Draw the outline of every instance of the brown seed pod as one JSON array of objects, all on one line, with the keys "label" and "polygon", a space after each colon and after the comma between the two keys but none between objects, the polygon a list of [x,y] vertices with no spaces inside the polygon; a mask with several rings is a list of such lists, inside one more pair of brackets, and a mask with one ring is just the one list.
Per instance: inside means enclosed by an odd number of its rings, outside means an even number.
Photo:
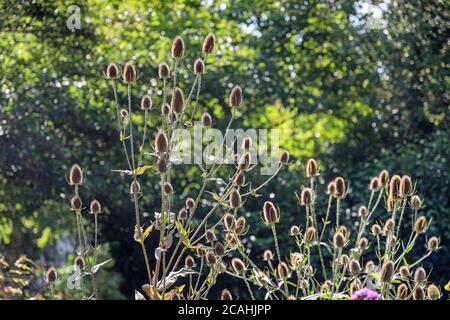
[{"label": "brown seed pod", "polygon": [[238,165],[238,169],[241,171],[245,171],[249,169],[251,162],[251,154],[249,153],[244,153],[239,160]]},{"label": "brown seed pod", "polygon": [[166,160],[161,158],[162,159],[158,159],[157,164],[157,172],[160,174],[167,172],[167,164]]},{"label": "brown seed pod", "polygon": [[240,235],[244,233],[245,233],[246,229],[246,221],[245,217],[242,216],[235,220],[235,230],[236,234]]},{"label": "brown seed pod", "polygon": [[269,225],[276,223],[279,221],[279,213],[277,209],[273,203],[269,201],[266,201],[263,206],[263,218],[265,223]]},{"label": "brown seed pod", "polygon": [[253,141],[251,137],[245,137],[242,142],[242,149],[247,150],[248,150],[252,147]]},{"label": "brown seed pod", "polygon": [[419,210],[421,208],[422,204],[422,202],[419,196],[415,195],[414,194],[411,198],[410,202],[411,208],[415,210]]},{"label": "brown seed pod", "polygon": [[150,96],[148,95],[144,95],[141,100],[141,109],[143,110],[147,110],[151,108],[152,106],[152,100]]},{"label": "brown seed pod", "polygon": [[342,265],[347,267],[349,265],[350,261],[350,259],[348,255],[346,254],[342,254],[338,262]]},{"label": "brown seed pod", "polygon": [[307,163],[306,170],[306,175],[308,178],[317,176],[318,174],[318,167],[317,162],[313,159],[309,159]]},{"label": "brown seed pod", "polygon": [[426,280],[427,276],[425,269],[422,267],[418,267],[420,268],[417,268],[414,274],[414,282],[418,284],[422,284]]},{"label": "brown seed pod", "polygon": [[139,182],[137,180],[133,180],[130,185],[130,194],[139,194],[141,189]]},{"label": "brown seed pod", "polygon": [[239,171],[236,175],[234,181],[234,182],[236,186],[243,186],[245,183],[245,173],[243,171]]},{"label": "brown seed pod", "polygon": [[394,273],[394,264],[391,262],[393,261],[386,261],[383,265],[380,274],[380,279],[384,282],[389,282],[392,280]]},{"label": "brown seed pod", "polygon": [[168,139],[164,131],[160,130],[159,130],[155,138],[155,149],[158,154],[160,154],[164,153],[168,151],[168,146],[169,144]]},{"label": "brown seed pod", "polygon": [[349,233],[349,232],[346,226],[342,225],[337,229],[337,233],[338,232],[342,233],[345,238]]},{"label": "brown seed pod", "polygon": [[268,249],[266,249],[263,254],[263,260],[266,261],[272,261],[274,258],[272,251]]},{"label": "brown seed pod", "polygon": [[314,227],[310,227],[305,231],[304,240],[307,244],[310,244],[315,241],[316,237],[316,233],[317,233],[315,228]]},{"label": "brown seed pod", "polygon": [[358,249],[362,251],[366,250],[368,246],[368,239],[364,237],[362,237],[359,241],[357,245]]},{"label": "brown seed pod", "polygon": [[170,182],[165,182],[163,187],[164,191],[165,194],[168,195],[172,193],[173,193],[173,188]]},{"label": "brown seed pod", "polygon": [[287,150],[283,150],[280,155],[279,159],[279,163],[285,165],[287,165],[289,161],[290,156],[288,151]]},{"label": "brown seed pod", "polygon": [[373,224],[371,228],[371,231],[374,236],[378,236],[380,235],[382,231],[380,226],[377,224]]},{"label": "brown seed pod", "polygon": [[304,188],[301,193],[301,197],[300,198],[302,207],[303,206],[308,206],[312,204],[314,200],[314,196],[313,191],[311,188]]},{"label": "brown seed pod", "polygon": [[119,78],[119,70],[116,64],[114,63],[109,63],[109,64],[107,67],[106,76],[108,79],[112,79],[114,80],[118,78]]},{"label": "brown seed pod", "polygon": [[405,278],[409,278],[410,277],[410,273],[409,268],[405,265],[404,265],[400,267],[399,270],[401,277]]},{"label": "brown seed pod", "polygon": [[216,242],[214,246],[214,250],[217,256],[221,257],[225,255],[225,249],[224,245],[220,242]]},{"label": "brown seed pod", "polygon": [[335,180],[335,191],[334,195],[335,197],[340,199],[345,198],[347,192],[346,187],[346,185],[344,179],[341,177],[337,177]]},{"label": "brown seed pod", "polygon": [[210,33],[205,37],[205,38],[202,45],[202,53],[206,54],[210,54],[213,52],[215,44],[215,38],[214,34]]},{"label": "brown seed pod", "polygon": [[358,215],[362,218],[366,218],[368,212],[367,207],[363,205],[364,206],[360,206],[358,210]]},{"label": "brown seed pod", "polygon": [[425,295],[424,291],[422,287],[418,286],[418,288],[417,286],[413,292],[413,300],[423,300],[425,299]]},{"label": "brown seed pod", "polygon": [[238,274],[242,274],[246,271],[246,267],[244,263],[241,259],[235,257],[235,258],[232,259],[231,264],[234,271]]},{"label": "brown seed pod", "polygon": [[196,249],[196,253],[198,257],[203,258],[205,256],[206,252],[206,251],[203,247],[199,247]]},{"label": "brown seed pod", "polygon": [[162,105],[161,108],[161,114],[166,116],[169,115],[171,108],[170,110],[170,105],[167,103],[166,103]]},{"label": "brown seed pod", "polygon": [[328,184],[326,193],[329,195],[334,195],[336,191],[336,186],[334,181],[333,181]]},{"label": "brown seed pod", "polygon": [[204,112],[201,117],[201,122],[203,126],[208,127],[212,125],[212,120],[211,116],[208,112]]},{"label": "brown seed pod", "polygon": [[388,212],[392,212],[394,209],[396,202],[394,198],[389,194],[388,198],[386,200],[386,207]]},{"label": "brown seed pod", "polygon": [[235,190],[232,191],[230,195],[230,207],[236,209],[234,208],[239,208],[241,205],[241,201],[242,203],[241,197],[239,191],[235,189]]},{"label": "brown seed pod", "polygon": [[123,75],[123,80],[125,83],[129,83],[136,82],[137,80],[137,72],[135,67],[131,62],[127,62],[124,66]]},{"label": "brown seed pod", "polygon": [[432,284],[430,284],[427,288],[427,295],[430,300],[437,300],[441,297],[441,293],[439,289],[436,285]]},{"label": "brown seed pod", "polygon": [[212,265],[217,263],[217,258],[213,251],[207,251],[205,255],[205,259],[208,264],[211,265]]},{"label": "brown seed pod", "polygon": [[195,207],[195,201],[191,198],[190,197],[186,199],[185,203],[187,208],[192,209]]},{"label": "brown seed pod", "polygon": [[386,170],[382,170],[379,175],[379,182],[380,180],[381,187],[386,187],[388,185],[389,181],[389,172]]},{"label": "brown seed pod", "polygon": [[232,107],[239,107],[242,103],[243,99],[243,95],[242,90],[240,86],[234,86],[231,91],[229,97],[229,106]]},{"label": "brown seed pod", "polygon": [[71,209],[74,210],[81,210],[82,208],[82,201],[80,197],[78,196],[73,196],[71,200]]},{"label": "brown seed pod", "polygon": [[225,243],[226,243],[228,247],[232,248],[236,248],[239,243],[239,241],[237,235],[233,232],[227,232],[225,235]]},{"label": "brown seed pod", "polygon": [[199,58],[195,60],[193,68],[194,74],[198,75],[203,74],[205,69],[205,65],[202,59]]},{"label": "brown seed pod", "polygon": [[73,164],[70,170],[69,177],[69,184],[72,185],[81,185],[83,182],[83,173],[79,165],[77,164]]},{"label": "brown seed pod", "polygon": [[205,232],[205,237],[207,241],[211,243],[217,240],[216,236],[213,230],[211,229],[210,229]]},{"label": "brown seed pod", "polygon": [[438,238],[434,236],[430,238],[429,239],[427,242],[427,249],[430,251],[436,251],[439,247],[439,242],[440,242]]},{"label": "brown seed pod", "polygon": [[375,269],[375,265],[373,261],[372,260],[368,260],[370,261],[367,261],[364,269],[364,272],[368,274],[373,273]]},{"label": "brown seed pod", "polygon": [[221,293],[220,301],[221,300],[233,300],[233,298],[229,290],[227,289],[223,289]]},{"label": "brown seed pod", "polygon": [[180,220],[184,220],[188,218],[188,214],[186,209],[185,208],[181,208],[179,211],[178,215],[178,219]]},{"label": "brown seed pod", "polygon": [[126,109],[122,109],[120,112],[121,117],[126,118],[128,117],[128,111]]},{"label": "brown seed pod", "polygon": [[390,234],[390,232],[393,232],[395,227],[395,223],[393,219],[389,218],[390,219],[386,220],[383,231],[383,235],[386,236]]},{"label": "brown seed pod", "polygon": [[394,200],[398,200],[401,198],[400,193],[400,188],[401,180],[400,176],[396,175],[393,175],[391,179],[389,185],[389,196]]},{"label": "brown seed pod", "polygon": [[235,226],[235,219],[232,214],[227,213],[227,214],[224,215],[223,220],[223,224],[226,230],[233,230]]},{"label": "brown seed pod", "polygon": [[278,265],[277,270],[278,276],[283,279],[286,279],[290,277],[290,273],[289,268],[285,262],[282,262]]},{"label": "brown seed pod", "polygon": [[84,258],[80,255],[78,255],[74,260],[74,267],[76,268],[80,268],[78,269],[83,270],[86,264],[85,265],[85,261]]},{"label": "brown seed pod", "polygon": [[359,263],[356,259],[352,259],[349,264],[349,269],[350,273],[354,276],[358,276],[361,270],[361,267]]},{"label": "brown seed pod", "polygon": [[378,177],[373,177],[370,182],[369,187],[370,190],[374,191],[378,191],[380,189],[381,185],[380,181]]},{"label": "brown seed pod", "polygon": [[56,282],[58,278],[58,274],[56,269],[54,267],[50,267],[47,271],[46,275],[46,279],[45,279],[47,283],[52,283]]},{"label": "brown seed pod", "polygon": [[94,199],[90,204],[90,213],[93,214],[98,214],[102,212],[102,210],[100,202]]},{"label": "brown seed pod", "polygon": [[406,175],[404,175],[401,179],[399,193],[400,191],[400,197],[404,198],[410,196],[413,190],[412,182],[410,177]]},{"label": "brown seed pod", "polygon": [[399,300],[406,300],[408,296],[408,289],[407,285],[403,283],[404,284],[400,284],[397,288],[396,298]]},{"label": "brown seed pod", "polygon": [[174,92],[174,95],[172,96],[171,105],[172,110],[178,114],[181,114],[183,111],[185,106],[184,95],[181,89],[177,87]]},{"label": "brown seed pod", "polygon": [[333,243],[336,248],[341,249],[345,246],[345,239],[344,235],[340,232],[336,232],[334,235],[333,239]]},{"label": "brown seed pod", "polygon": [[182,38],[179,36],[178,36],[173,40],[171,52],[173,58],[176,59],[182,58],[184,56],[185,48],[184,42]]},{"label": "brown seed pod", "polygon": [[417,232],[419,234],[425,233],[425,232],[427,228],[427,220],[425,216],[420,216],[420,217],[416,219],[415,226],[414,225],[415,232]]},{"label": "brown seed pod", "polygon": [[165,63],[161,63],[158,68],[158,74],[160,79],[167,79],[170,75],[170,69],[167,63],[163,62]]},{"label": "brown seed pod", "polygon": [[297,226],[295,225],[291,227],[289,233],[289,235],[294,236],[296,236],[300,234],[300,228]]}]

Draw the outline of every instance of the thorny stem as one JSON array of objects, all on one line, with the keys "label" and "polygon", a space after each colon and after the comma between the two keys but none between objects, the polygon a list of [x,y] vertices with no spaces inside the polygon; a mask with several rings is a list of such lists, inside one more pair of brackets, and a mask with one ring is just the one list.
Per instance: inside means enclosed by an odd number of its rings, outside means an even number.
[{"label": "thorny stem", "polygon": [[336,200],[336,228],[339,228],[340,226],[340,200],[342,199],[338,198]]},{"label": "thorny stem", "polygon": [[[271,227],[274,241],[278,260],[280,266],[281,264],[281,256],[278,241],[275,224],[272,224]],[[286,281],[286,279],[283,279],[283,283],[286,296],[289,296],[289,293]]]},{"label": "thorny stem", "polygon": [[322,242],[325,231],[328,224],[328,220],[331,207],[333,197],[334,196],[330,194],[329,197],[327,211],[325,217],[325,219],[323,227],[320,235],[319,242]]},{"label": "thorny stem", "polygon": [[255,298],[251,289],[250,285],[248,281],[244,276],[243,279],[247,287],[249,293],[252,300],[255,300]]}]

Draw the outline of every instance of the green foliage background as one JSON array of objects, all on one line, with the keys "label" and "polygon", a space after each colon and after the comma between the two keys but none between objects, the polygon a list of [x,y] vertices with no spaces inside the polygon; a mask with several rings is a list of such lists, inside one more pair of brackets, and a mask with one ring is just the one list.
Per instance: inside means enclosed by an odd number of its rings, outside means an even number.
[{"label": "green foliage background", "polygon": [[[0,252],[12,259],[21,254],[51,262],[56,253],[56,240],[72,235],[73,219],[67,205],[72,192],[64,179],[72,163],[79,163],[87,172],[87,182],[81,191],[85,204],[95,197],[106,207],[101,220],[101,241],[108,243],[108,250],[116,262],[107,271],[116,274],[103,294],[113,298],[132,297],[132,291],[143,283],[145,274],[140,253],[132,238],[134,220],[127,194],[128,181],[110,171],[125,166],[117,140],[112,92],[103,74],[108,62],[134,61],[142,77],[134,90],[136,99],[145,93],[151,94],[156,104],[159,100],[157,74],[157,63],[168,60],[171,41],[178,34],[184,38],[188,50],[182,75],[186,80],[186,91],[192,80],[190,66],[200,52],[201,42],[208,32],[214,32],[218,41],[218,50],[208,61],[200,111],[209,110],[220,128],[224,128],[229,111],[225,104],[226,93],[233,84],[240,84],[245,89],[245,105],[235,126],[281,129],[281,145],[289,150],[296,161],[264,191],[264,197],[249,202],[245,208],[255,241],[251,241],[252,254],[259,255],[270,243],[268,230],[260,222],[259,213],[262,203],[271,192],[275,195],[274,201],[282,208],[281,240],[284,245],[290,242],[286,232],[292,223],[301,224],[305,215],[298,206],[294,194],[306,182],[303,167],[309,157],[315,157],[320,163],[322,176],[320,188],[337,175],[342,175],[350,182],[351,194],[346,202],[347,224],[353,223],[352,213],[368,198],[367,184],[370,178],[386,167],[391,173],[408,174],[417,182],[418,194],[425,200],[427,217],[433,217],[432,233],[441,236],[443,247],[426,266],[433,269],[432,279],[442,285],[449,280],[448,240],[450,235],[449,146],[449,60],[450,6],[447,1],[391,2],[366,1],[382,8],[386,27],[368,28],[372,14],[357,10],[359,1],[246,1],[242,0],[198,1],[76,1],[81,10],[82,28],[73,33],[66,27],[67,1],[15,1],[3,0],[0,13]],[[199,186],[198,170],[192,168],[175,179],[177,194],[194,194]],[[147,219],[157,210],[159,190],[156,181],[149,175],[146,179],[144,200]],[[240,286],[229,279],[223,285]],[[125,87],[120,87],[120,96],[125,99]],[[160,117],[151,120],[156,128]],[[425,248],[418,248],[416,255],[422,254]],[[283,247],[287,255],[290,246]]]}]

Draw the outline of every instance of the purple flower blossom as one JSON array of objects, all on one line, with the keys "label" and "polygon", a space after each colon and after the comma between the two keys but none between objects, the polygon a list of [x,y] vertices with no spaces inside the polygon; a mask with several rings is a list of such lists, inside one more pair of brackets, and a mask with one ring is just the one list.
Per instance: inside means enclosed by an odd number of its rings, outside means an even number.
[{"label": "purple flower blossom", "polygon": [[362,289],[357,291],[352,295],[351,299],[354,300],[377,300],[380,298],[380,294],[366,287]]}]

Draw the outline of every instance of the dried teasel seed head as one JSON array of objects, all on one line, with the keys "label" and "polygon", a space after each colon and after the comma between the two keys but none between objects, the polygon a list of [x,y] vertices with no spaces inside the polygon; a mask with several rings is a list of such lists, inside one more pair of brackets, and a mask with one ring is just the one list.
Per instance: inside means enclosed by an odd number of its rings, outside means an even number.
[{"label": "dried teasel seed head", "polygon": [[367,207],[363,205],[364,206],[360,206],[358,210],[358,214],[361,218],[365,218],[366,217],[368,212]]},{"label": "dried teasel seed head", "polygon": [[390,193],[388,197],[386,200],[386,207],[388,212],[390,212],[394,211],[394,206],[395,208],[396,201],[392,196]]},{"label": "dried teasel seed head", "polygon": [[109,64],[107,67],[106,76],[108,79],[112,79],[114,80],[120,77],[119,72],[118,66],[114,63],[109,63]]},{"label": "dried teasel seed head", "polygon": [[90,204],[90,213],[93,214],[97,214],[101,213],[102,210],[101,205],[99,201],[94,199]]},{"label": "dried teasel seed head", "polygon": [[345,197],[347,192],[346,187],[345,180],[341,177],[337,177],[335,180],[335,191],[334,196],[337,198],[341,199]]},{"label": "dried teasel seed head", "polygon": [[247,150],[248,150],[252,147],[253,141],[251,137],[245,137],[242,141],[242,149]]},{"label": "dried teasel seed head", "polygon": [[377,224],[373,224],[371,228],[371,231],[374,236],[378,236],[380,235],[382,231],[380,226]]},{"label": "dried teasel seed head", "polygon": [[206,262],[210,265],[216,264],[217,262],[217,258],[214,252],[212,251],[207,251],[205,255],[205,258]]},{"label": "dried teasel seed head", "polygon": [[205,37],[205,38],[202,45],[202,53],[206,54],[210,54],[213,52],[215,44],[215,38],[214,34],[210,33]]},{"label": "dried teasel seed head", "polygon": [[418,267],[420,268],[417,268],[414,274],[414,282],[418,284],[422,284],[426,279],[427,277],[425,269],[422,267]]},{"label": "dried teasel seed head", "polygon": [[224,245],[220,242],[216,242],[214,246],[214,250],[217,256],[221,257],[225,255],[225,249]]},{"label": "dried teasel seed head", "polygon": [[333,181],[328,184],[326,193],[329,195],[334,195],[336,190],[336,186],[334,181]]},{"label": "dried teasel seed head", "polygon": [[300,198],[302,207],[303,206],[308,206],[312,204],[314,200],[314,196],[313,191],[311,188],[304,188],[301,193],[301,197]]},{"label": "dried teasel seed head", "polygon": [[74,266],[75,268],[79,268],[80,270],[84,269],[84,268],[86,264],[84,258],[80,255],[78,255],[74,260]]},{"label": "dried teasel seed head", "polygon": [[170,110],[170,105],[167,103],[166,103],[162,105],[161,108],[161,114],[166,116],[170,114],[171,108]]},{"label": "dried teasel seed head", "polygon": [[361,268],[360,264],[356,259],[352,259],[349,264],[349,269],[350,273],[354,276],[358,276],[361,270]]},{"label": "dried teasel seed head", "polygon": [[231,264],[234,271],[238,274],[242,274],[246,271],[246,267],[244,263],[241,259],[235,257],[235,258],[232,259]]},{"label": "dried teasel seed head", "polygon": [[139,194],[141,189],[139,182],[137,180],[133,180],[130,185],[130,194]]},{"label": "dried teasel seed head", "polygon": [[373,177],[370,182],[369,187],[370,190],[374,191],[378,191],[380,189],[381,185],[380,181],[378,177]]},{"label": "dried teasel seed head", "polygon": [[251,154],[249,153],[244,153],[239,160],[238,165],[238,169],[241,171],[245,171],[249,169],[251,162]]},{"label": "dried teasel seed head", "polygon": [[148,95],[144,95],[141,100],[141,109],[143,110],[147,110],[151,108],[152,106],[152,100],[150,96]]},{"label": "dried teasel seed head", "polygon": [[288,300],[296,300],[295,296],[293,295],[289,295],[287,299]]},{"label": "dried teasel seed head", "polygon": [[56,282],[58,278],[58,275],[57,271],[54,267],[50,267],[47,271],[45,280],[46,280],[47,283],[52,283]]},{"label": "dried teasel seed head", "polygon": [[76,195],[77,196],[72,197],[71,202],[71,209],[74,210],[81,210],[82,208],[82,201],[80,197]]},{"label": "dried teasel seed head", "polygon": [[211,243],[217,240],[215,233],[212,229],[210,229],[205,232],[205,237],[207,241]]},{"label": "dried teasel seed head", "polygon": [[229,106],[232,107],[239,107],[242,103],[243,99],[243,95],[241,87],[236,85],[232,89],[229,96]]},{"label": "dried teasel seed head", "polygon": [[372,260],[368,260],[370,261],[367,261],[365,265],[364,272],[368,274],[373,273],[375,269],[375,265],[373,261]]},{"label": "dried teasel seed head", "polygon": [[239,208],[241,205],[241,201],[242,203],[241,197],[239,191],[235,189],[235,190],[232,191],[230,195],[230,207],[233,208]]},{"label": "dried teasel seed head", "polygon": [[226,213],[223,218],[223,223],[226,230],[233,230],[235,225],[235,219],[232,214]]},{"label": "dried teasel seed head", "polygon": [[400,191],[400,196],[403,198],[410,196],[413,190],[413,188],[412,181],[410,177],[406,175],[404,175],[401,179],[400,188],[399,193]]},{"label": "dried teasel seed head", "polygon": [[382,170],[379,175],[379,179],[381,187],[386,187],[388,185],[389,179],[389,172],[386,170]]},{"label": "dried teasel seed head", "polygon": [[121,117],[124,118],[128,117],[128,111],[125,109],[121,109],[120,114]]},{"label": "dried teasel seed head", "polygon": [[441,294],[441,293],[438,287],[434,284],[430,284],[427,288],[427,295],[430,300],[437,300],[440,298]]},{"label": "dried teasel seed head", "polygon": [[418,286],[418,288],[417,286],[413,292],[413,300],[423,300],[425,299],[425,295],[424,291],[422,287]]},{"label": "dried teasel seed head", "polygon": [[170,69],[167,63],[163,62],[164,63],[159,64],[158,70],[158,74],[160,79],[165,79],[169,77],[170,75]]},{"label": "dried teasel seed head", "polygon": [[202,59],[199,58],[195,60],[193,68],[194,73],[197,75],[203,74],[205,69],[205,65]]},{"label": "dried teasel seed head", "polygon": [[337,233],[338,232],[342,233],[345,238],[349,233],[349,232],[346,226],[342,225],[337,229]]},{"label": "dried teasel seed head", "polygon": [[181,208],[179,211],[178,215],[178,219],[180,220],[184,220],[188,218],[188,214],[186,209],[185,208]]},{"label": "dried teasel seed head", "polygon": [[171,105],[172,110],[178,114],[181,114],[183,111],[185,106],[184,95],[181,89],[177,87],[174,92],[174,95],[172,96]]},{"label": "dried teasel seed head", "polygon": [[236,185],[237,186],[243,186],[245,183],[245,173],[243,171],[239,171],[236,175],[234,181],[234,182]]},{"label": "dried teasel seed head", "polygon": [[394,273],[394,265],[392,261],[386,261],[383,265],[380,274],[380,279],[384,282],[389,282],[392,280]]},{"label": "dried teasel seed head", "polygon": [[210,127],[212,124],[212,120],[211,116],[208,112],[204,112],[201,117],[201,121],[202,125],[206,127]]},{"label": "dried teasel seed head", "polygon": [[220,300],[233,300],[233,298],[229,290],[227,289],[223,289],[221,293]]},{"label": "dried teasel seed head", "polygon": [[425,216],[419,216],[421,217],[417,218],[415,223],[414,230],[419,234],[425,233],[427,226],[427,220]]},{"label": "dried teasel seed head", "polygon": [[439,242],[440,242],[438,238],[434,236],[430,238],[429,239],[427,242],[427,249],[430,251],[434,251],[438,249],[439,247]]},{"label": "dried teasel seed head", "polygon": [[157,172],[160,174],[167,172],[167,161],[164,159],[158,159],[157,164]]},{"label": "dried teasel seed head", "polygon": [[173,188],[170,182],[165,182],[164,185],[163,190],[164,188],[164,193],[167,195],[171,194],[172,192],[173,194]]},{"label": "dried teasel seed head", "polygon": [[409,278],[410,277],[410,273],[409,268],[405,265],[404,265],[400,267],[399,270],[401,277],[405,278]]},{"label": "dried teasel seed head", "polygon": [[176,36],[173,41],[172,45],[171,54],[174,59],[178,59],[183,57],[184,55],[185,49],[185,45],[183,40],[180,36]]},{"label": "dried teasel seed head", "polygon": [[411,198],[410,202],[411,208],[415,210],[419,210],[421,208],[422,204],[422,202],[419,196],[415,195],[414,194]]},{"label": "dried teasel seed head", "polygon": [[295,225],[291,227],[289,233],[292,236],[296,236],[300,234],[300,228],[297,226]]},{"label": "dried teasel seed head", "polygon": [[159,130],[155,138],[155,149],[158,154],[160,154],[164,153],[168,151],[168,146],[169,144],[168,139],[164,131],[160,130]]},{"label": "dried teasel seed head", "polygon": [[195,265],[195,261],[193,257],[189,255],[187,257],[186,255],[185,262],[185,267],[188,269],[192,269]]},{"label": "dried teasel seed head", "polygon": [[317,233],[315,228],[313,227],[309,227],[305,232],[304,239],[306,243],[310,244],[314,241],[316,237],[316,233]]},{"label": "dried teasel seed head", "polygon": [[239,243],[239,241],[238,237],[234,232],[230,231],[225,234],[225,241],[229,247],[234,248],[236,248]]},{"label": "dried teasel seed head", "polygon": [[279,213],[277,209],[273,203],[269,201],[266,201],[263,206],[263,218],[265,223],[269,225],[276,223],[279,221]]},{"label": "dried teasel seed head", "polygon": [[191,198],[190,197],[186,199],[185,204],[187,208],[192,209],[195,207],[195,201]]},{"label": "dried teasel seed head", "polygon": [[246,228],[246,221],[245,217],[242,216],[235,220],[235,230],[236,234],[240,235],[244,233]]},{"label": "dried teasel seed head", "polygon": [[279,159],[279,163],[284,164],[282,165],[287,165],[289,161],[290,156],[288,151],[287,150],[283,150],[280,155]]},{"label": "dried teasel seed head", "polygon": [[263,260],[266,261],[272,261],[274,258],[273,252],[271,250],[267,249],[266,249],[263,254]]},{"label": "dried teasel seed head", "polygon": [[309,159],[306,166],[306,175],[308,178],[317,176],[318,174],[318,167],[317,162],[313,159]]},{"label": "dried teasel seed head", "polygon": [[123,75],[123,80],[125,83],[129,83],[136,82],[137,80],[137,72],[135,67],[131,62],[127,62],[124,66]]},{"label": "dried teasel seed head", "polygon": [[407,285],[403,283],[404,284],[400,284],[397,288],[396,297],[398,300],[403,300],[407,299],[408,295],[408,289]]},{"label": "dried teasel seed head", "polygon": [[364,237],[362,237],[359,241],[357,245],[358,249],[362,251],[366,250],[368,246],[368,239]]},{"label": "dried teasel seed head", "polygon": [[401,180],[400,176],[396,175],[393,175],[391,179],[389,185],[389,194],[394,200],[398,200],[401,198],[400,193],[400,188]]},{"label": "dried teasel seed head", "polygon": [[277,270],[278,276],[283,279],[286,279],[290,277],[290,273],[288,265],[284,262],[282,262],[278,265]]},{"label": "dried teasel seed head", "polygon": [[340,262],[338,263],[344,266],[348,266],[350,262],[350,259],[348,255],[346,254],[342,254],[338,262]]},{"label": "dried teasel seed head", "polygon": [[206,250],[202,247],[198,247],[196,250],[196,252],[197,256],[202,258],[203,257],[206,255]]},{"label": "dried teasel seed head", "polygon": [[389,233],[394,231],[395,226],[395,222],[392,218],[388,218],[390,219],[386,220],[383,231],[383,235],[387,236]]},{"label": "dried teasel seed head", "polygon": [[80,166],[77,164],[73,164],[70,170],[69,177],[69,184],[72,185],[76,186],[77,185],[81,185],[83,182],[83,173]]},{"label": "dried teasel seed head", "polygon": [[336,232],[334,235],[333,239],[333,243],[336,248],[341,249],[345,246],[345,239],[344,235],[340,232]]}]

